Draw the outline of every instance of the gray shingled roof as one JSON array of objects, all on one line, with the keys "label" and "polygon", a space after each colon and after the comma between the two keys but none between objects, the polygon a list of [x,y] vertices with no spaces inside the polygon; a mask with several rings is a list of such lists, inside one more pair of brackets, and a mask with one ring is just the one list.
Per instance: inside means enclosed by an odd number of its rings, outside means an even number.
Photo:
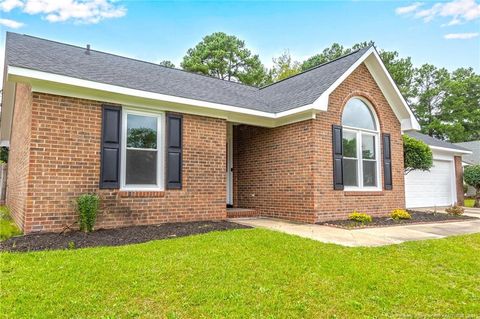
[{"label": "gray shingled roof", "polygon": [[416,131],[405,131],[405,135],[406,134],[411,137],[417,139],[426,143],[427,145],[437,147],[441,147],[455,150],[464,151],[471,151],[468,149],[460,146],[447,142],[434,138],[428,135],[423,134]]},{"label": "gray shingled roof", "polygon": [[362,56],[368,48],[363,49],[284,80],[262,88],[258,88],[185,71],[161,66],[156,64],[123,57],[93,50],[88,55],[85,48],[52,41],[25,35],[7,32],[6,43],[6,65],[20,67],[139,90],[216,103],[224,104],[272,113],[277,113],[312,103]]}]

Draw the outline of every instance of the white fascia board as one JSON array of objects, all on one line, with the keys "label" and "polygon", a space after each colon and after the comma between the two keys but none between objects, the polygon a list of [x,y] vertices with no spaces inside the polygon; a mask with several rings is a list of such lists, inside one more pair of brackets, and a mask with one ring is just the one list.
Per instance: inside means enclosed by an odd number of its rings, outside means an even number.
[{"label": "white fascia board", "polygon": [[408,113],[410,117],[411,125],[412,128],[416,130],[420,130],[421,128],[418,122],[408,104],[399,90],[398,87],[391,76],[389,72],[386,68],[385,65],[378,54],[376,50],[373,50],[373,53],[377,61],[380,65],[390,84],[393,88],[395,92],[400,99],[402,103],[402,104]]},{"label": "white fascia board", "polygon": [[270,118],[275,118],[275,114],[272,113],[254,110],[233,106],[185,98],[128,88],[87,80],[80,79],[71,77],[23,68],[8,66],[8,75],[19,76],[17,77],[28,78],[59,83],[96,90],[104,91],[126,95],[181,104],[186,104],[195,106],[216,109],[224,111],[240,113]]},{"label": "white fascia board", "polygon": [[355,63],[350,66],[348,70],[339,77],[327,90],[322,93],[320,97],[316,99],[313,103],[317,109],[324,111],[328,111],[328,107],[329,95],[361,64],[374,50],[372,46],[371,48],[366,51]]},{"label": "white fascia board", "polygon": [[[340,77],[313,103],[315,109],[326,111],[328,110],[329,98],[330,94],[356,69],[372,55],[374,56],[377,63],[387,79],[388,84],[394,92],[400,102],[400,104],[408,114],[408,118],[402,117],[395,108],[395,105],[392,105],[393,110],[399,120],[402,124],[402,129],[406,130],[410,129],[417,130],[421,129],[419,124],[395,83],[389,73],[375,49],[371,47]],[[375,72],[372,72],[371,67],[367,66],[375,79]],[[381,81],[376,80],[382,90]]]},{"label": "white fascia board", "polygon": [[454,155],[459,155],[459,156],[472,154],[472,152],[470,151],[466,151],[455,149],[443,147],[433,146],[429,145],[430,149],[432,149],[432,151],[439,151],[443,152],[454,153]]},{"label": "white fascia board", "polygon": [[[143,103],[136,103],[139,99],[143,99],[151,101],[159,101],[188,106],[184,109],[188,113],[213,117],[223,118],[230,121],[235,122],[268,127],[274,127],[307,119],[314,117],[317,110],[313,104],[303,106],[282,112],[276,113],[265,112],[246,108],[179,97],[133,89],[55,74],[12,66],[8,66],[8,77],[13,81],[26,81],[32,83],[32,88],[45,93],[92,99],[96,98],[102,101],[123,104],[119,99],[109,99],[110,92],[119,96],[128,97],[124,103],[134,103],[141,108]],[[79,90],[65,89],[67,87],[85,89],[97,92],[107,92],[107,94],[85,94]]]}]

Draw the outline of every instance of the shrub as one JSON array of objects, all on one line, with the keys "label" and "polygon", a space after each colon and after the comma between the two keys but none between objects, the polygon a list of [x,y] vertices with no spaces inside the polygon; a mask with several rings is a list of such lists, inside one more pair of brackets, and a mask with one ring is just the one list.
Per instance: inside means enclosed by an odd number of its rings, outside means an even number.
[{"label": "shrub", "polygon": [[411,216],[406,210],[402,209],[396,209],[392,211],[390,215],[391,217],[392,218],[396,220],[403,219],[411,219]]},{"label": "shrub", "polygon": [[450,215],[454,215],[458,216],[463,214],[464,212],[464,208],[456,205],[446,209],[446,212]]},{"label": "shrub", "polygon": [[99,199],[98,195],[94,194],[84,194],[79,196],[76,200],[77,211],[79,214],[79,218],[80,230],[88,232],[92,232],[96,221],[97,213],[99,205]]},{"label": "shrub", "polygon": [[372,217],[369,215],[365,213],[360,213],[355,210],[349,215],[349,219],[357,222],[364,223],[368,223],[372,221]]},{"label": "shrub", "polygon": [[464,179],[466,183],[470,185],[476,189],[476,198],[475,202],[474,207],[480,207],[480,165],[473,165],[465,167],[464,172]]},{"label": "shrub", "polygon": [[428,171],[432,167],[433,163],[433,157],[432,152],[428,145],[423,142],[408,136],[409,135],[403,134],[404,158],[404,167],[406,175],[411,171],[416,170]]},{"label": "shrub", "polygon": [[10,213],[7,207],[5,206],[0,206],[0,241],[2,241],[14,236],[21,235],[22,233],[15,224],[12,220]]}]

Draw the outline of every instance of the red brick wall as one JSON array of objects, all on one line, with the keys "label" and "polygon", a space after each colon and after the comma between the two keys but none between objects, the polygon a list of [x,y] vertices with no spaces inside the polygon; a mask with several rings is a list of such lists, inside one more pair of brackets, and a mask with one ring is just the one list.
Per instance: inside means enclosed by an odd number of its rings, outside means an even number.
[{"label": "red brick wall", "polygon": [[[366,66],[362,64],[330,95],[328,111],[320,114],[314,122],[314,141],[316,150],[314,163],[315,189],[315,208],[319,221],[342,218],[346,218],[355,209],[359,211],[374,215],[384,215],[396,208],[405,208],[403,158],[403,146],[400,123]],[[378,192],[352,192],[333,190],[332,137],[331,128],[332,124],[340,125],[343,108],[349,99],[355,96],[360,96],[366,98],[374,108],[380,123],[380,133],[391,133],[393,190],[385,190]],[[383,189],[383,165],[381,167],[381,181]],[[379,154],[380,164],[382,164],[383,153]]]},{"label": "red brick wall", "polygon": [[464,194],[463,183],[464,185],[463,176],[462,157],[460,156],[454,156],[455,173],[456,181],[457,206],[458,205],[464,206]]},{"label": "red brick wall", "polygon": [[312,163],[314,151],[312,141],[312,121],[305,121],[270,129],[244,125],[234,127],[234,206],[244,208],[256,208],[260,215],[309,222],[315,222],[313,194],[313,180]]},{"label": "red brick wall", "polygon": [[226,124],[224,120],[188,115],[184,115],[183,166],[183,189],[160,192],[120,192],[116,190],[99,190],[101,115],[101,102],[37,93],[33,92],[30,161],[26,221],[23,231],[58,231],[78,220],[72,202],[79,194],[96,192],[102,197],[101,212],[98,218],[97,228],[103,227],[107,228],[130,225],[183,221],[222,219],[226,217],[225,202],[226,193],[225,178],[225,158]]},{"label": "red brick wall", "polygon": [[[403,161],[403,148],[400,123],[366,67],[362,63],[330,96],[328,111],[319,113],[317,119],[305,121],[272,129],[244,126],[236,127],[234,134],[234,202],[237,207],[257,208],[261,215],[311,222],[342,218],[346,218],[354,209],[374,215],[384,215],[396,208],[405,208]],[[352,96],[361,96],[369,100],[375,109],[380,122],[381,132],[391,134],[392,157],[393,190],[376,192],[350,192],[333,190],[332,137],[331,128],[332,124],[341,124],[341,116],[344,105]]]},{"label": "red brick wall", "polygon": [[31,87],[20,83],[16,85],[16,95],[14,108],[13,121],[9,154],[9,162],[7,174],[7,180],[6,203],[16,224],[22,229],[25,222],[25,215],[27,203],[27,190],[29,167],[30,137],[31,115],[32,100]]}]

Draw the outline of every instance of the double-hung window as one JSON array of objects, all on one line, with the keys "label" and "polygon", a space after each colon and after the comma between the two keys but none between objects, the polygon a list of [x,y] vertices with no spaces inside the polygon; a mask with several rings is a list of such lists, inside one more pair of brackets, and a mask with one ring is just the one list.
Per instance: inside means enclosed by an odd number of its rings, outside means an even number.
[{"label": "double-hung window", "polygon": [[152,114],[125,110],[123,111],[122,154],[121,183],[122,189],[129,190],[163,190],[163,124],[163,114]]},{"label": "double-hung window", "polygon": [[380,190],[379,149],[379,139],[378,124],[374,115],[370,107],[361,99],[357,98],[349,100],[344,109],[342,116],[343,138],[342,142],[343,146],[343,172],[345,189],[350,190]]}]

